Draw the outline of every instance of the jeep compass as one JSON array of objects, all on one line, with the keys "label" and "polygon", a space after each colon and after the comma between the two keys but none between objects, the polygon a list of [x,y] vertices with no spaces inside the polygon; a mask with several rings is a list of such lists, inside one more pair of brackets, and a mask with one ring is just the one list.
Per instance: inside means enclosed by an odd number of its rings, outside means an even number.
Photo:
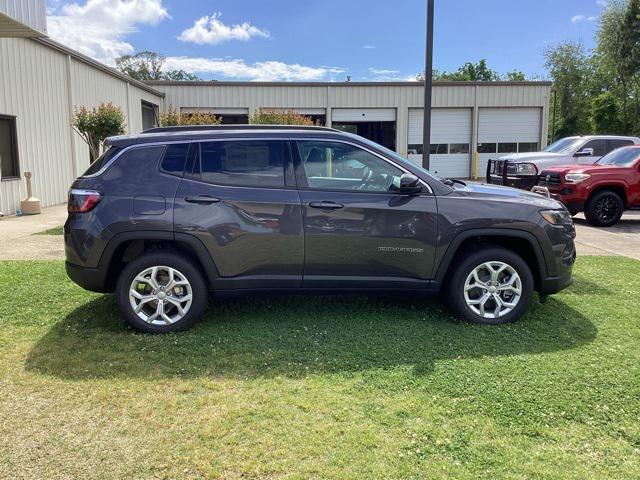
[{"label": "jeep compass", "polygon": [[424,295],[440,291],[453,314],[472,322],[495,324],[518,320],[526,311],[535,290],[541,299],[572,284],[575,232],[569,212],[560,202],[529,192],[504,187],[468,184],[437,177],[389,150],[359,136],[321,127],[229,125],[225,126],[155,128],[139,134],[110,138],[106,152],[73,184],[69,192],[68,217],[64,230],[67,275],[83,288],[98,292],[114,292],[123,318],[135,330],[158,333],[189,329],[203,314],[210,294],[220,295],[256,292],[408,292]]}]

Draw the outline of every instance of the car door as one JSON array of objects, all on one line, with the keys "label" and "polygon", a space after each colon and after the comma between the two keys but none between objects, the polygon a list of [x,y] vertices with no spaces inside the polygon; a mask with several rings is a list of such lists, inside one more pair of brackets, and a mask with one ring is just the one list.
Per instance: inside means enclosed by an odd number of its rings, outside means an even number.
[{"label": "car door", "polygon": [[303,235],[299,195],[295,187],[289,142],[281,139],[247,140],[243,139],[209,140],[192,143],[186,171],[176,193],[174,222],[176,234],[186,234],[196,236],[207,249],[215,263],[219,276],[213,288],[222,289],[278,287],[288,288],[301,286],[303,263]]},{"label": "car door", "polygon": [[432,274],[437,233],[436,200],[425,185],[423,193],[410,195],[394,191],[404,170],[381,155],[362,146],[342,141],[314,139],[300,139],[295,142],[294,159],[302,209],[305,244],[305,260],[303,286],[308,287],[351,287],[418,288],[425,287]]}]

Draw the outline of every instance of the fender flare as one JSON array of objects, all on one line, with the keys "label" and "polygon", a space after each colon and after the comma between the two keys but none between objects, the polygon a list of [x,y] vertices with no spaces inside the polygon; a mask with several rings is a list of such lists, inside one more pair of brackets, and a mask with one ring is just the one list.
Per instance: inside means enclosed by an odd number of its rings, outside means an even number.
[{"label": "fender flare", "polygon": [[115,235],[109,240],[103,252],[99,261],[99,268],[106,272],[109,268],[114,255],[117,250],[124,242],[140,240],[164,241],[187,244],[195,253],[202,269],[208,279],[210,284],[219,276],[219,272],[215,263],[205,246],[196,236],[183,233],[175,233],[168,231],[153,231],[142,230],[138,231],[124,232]]},{"label": "fender flare", "polygon": [[539,241],[534,234],[524,230],[508,229],[470,229],[458,233],[450,243],[444,255],[437,268],[435,279],[438,284],[442,284],[453,259],[458,252],[461,244],[469,238],[478,237],[491,238],[489,237],[514,238],[523,239],[529,243],[533,250],[538,264],[538,272],[531,272],[535,274],[540,282],[549,274],[544,253]]}]

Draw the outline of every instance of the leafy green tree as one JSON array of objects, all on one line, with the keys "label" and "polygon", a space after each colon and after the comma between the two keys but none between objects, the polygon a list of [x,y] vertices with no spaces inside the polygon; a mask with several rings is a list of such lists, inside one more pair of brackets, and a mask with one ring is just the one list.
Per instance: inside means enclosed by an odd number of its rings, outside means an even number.
[{"label": "leafy green tree", "polygon": [[588,116],[589,110],[589,97],[587,89],[587,79],[591,76],[589,58],[583,44],[575,41],[565,41],[545,49],[545,63],[553,81],[553,92],[554,98],[551,115],[555,115],[555,123],[551,129],[556,138],[573,134],[590,132],[591,127]]},{"label": "leafy green tree", "polygon": [[89,146],[91,163],[97,159],[104,142],[108,137],[125,133],[125,118],[124,114],[120,108],[110,103],[101,103],[99,106],[92,109],[82,106],[75,110],[72,126],[75,130]]},{"label": "leafy green tree", "polygon": [[590,109],[590,118],[593,132],[604,134],[615,134],[622,131],[622,124],[620,120],[620,115],[616,97],[612,92],[606,91],[592,98]]},{"label": "leafy green tree", "polygon": [[164,71],[163,68],[167,58],[153,51],[142,51],[132,55],[127,55],[115,58],[116,68],[130,77],[141,81],[154,80],[194,81],[201,79],[197,76],[182,70],[174,70]]},{"label": "leafy green tree", "polygon": [[[433,69],[433,80],[438,81],[498,81],[502,80],[515,81],[524,81],[527,79],[525,74],[519,70],[514,70],[503,75],[488,67],[486,59],[481,59],[476,63],[470,62],[466,62],[454,72],[450,72],[437,70]],[[415,76],[417,81],[424,81],[424,71]]]}]

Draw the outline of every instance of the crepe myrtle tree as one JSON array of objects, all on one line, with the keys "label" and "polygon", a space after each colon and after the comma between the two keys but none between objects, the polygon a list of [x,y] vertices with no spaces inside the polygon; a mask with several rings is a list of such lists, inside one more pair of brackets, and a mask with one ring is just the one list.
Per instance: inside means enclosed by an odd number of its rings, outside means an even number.
[{"label": "crepe myrtle tree", "polygon": [[249,124],[291,125],[304,125],[311,126],[315,124],[312,119],[308,117],[291,110],[286,111],[282,110],[260,108],[251,115],[249,119]]},{"label": "crepe myrtle tree", "polygon": [[187,113],[185,112],[179,112],[175,107],[171,106],[166,111],[160,114],[160,125],[164,127],[167,126],[192,125],[219,125],[221,122],[221,118],[210,113],[197,111]]},{"label": "crepe myrtle tree", "polygon": [[90,158],[92,164],[99,156],[105,140],[110,136],[119,135],[125,133],[125,116],[120,107],[116,106],[111,103],[102,103],[91,109],[85,106],[81,106],[75,110],[72,127],[89,146]]}]

